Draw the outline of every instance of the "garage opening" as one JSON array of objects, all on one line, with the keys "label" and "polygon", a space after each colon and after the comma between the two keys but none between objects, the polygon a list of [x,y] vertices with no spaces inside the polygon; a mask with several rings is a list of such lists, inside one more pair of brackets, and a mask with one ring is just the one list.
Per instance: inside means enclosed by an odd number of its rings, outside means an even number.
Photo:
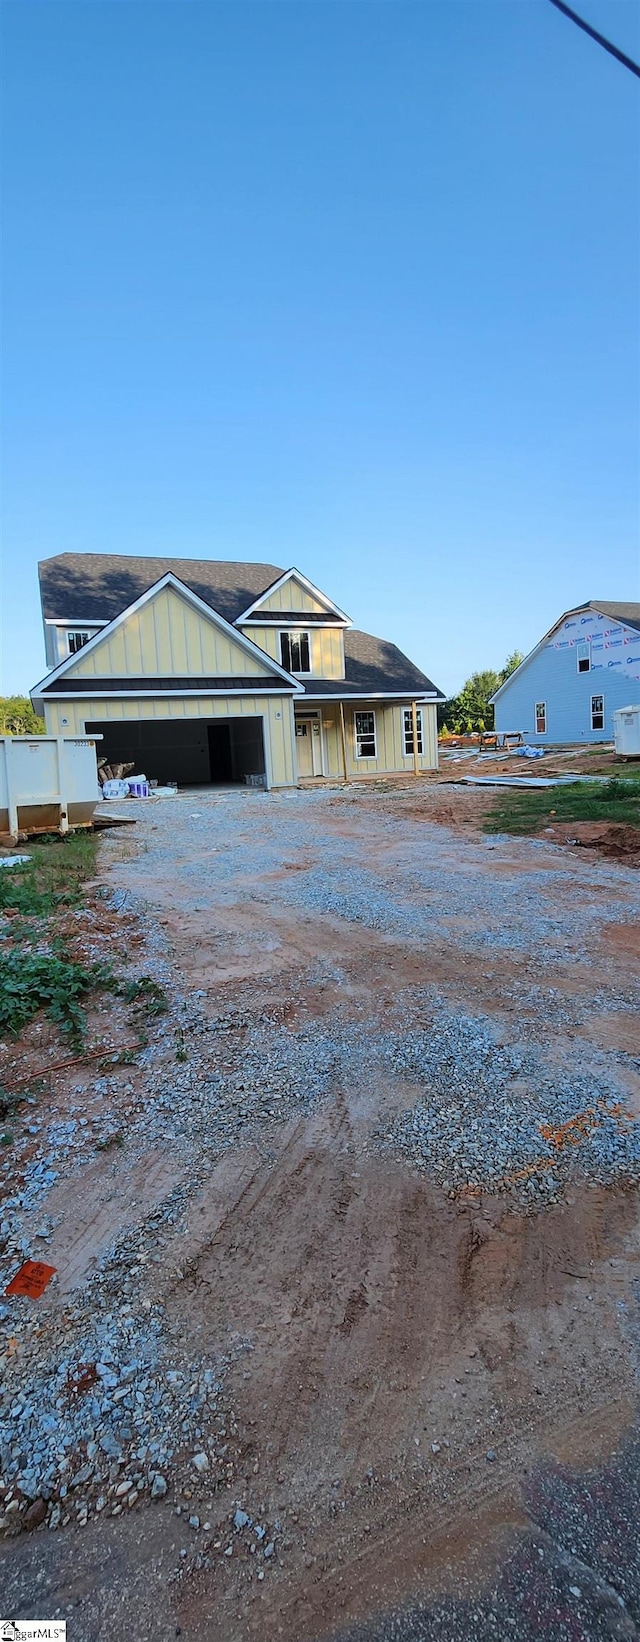
[{"label": "garage opening", "polygon": [[100,754],[109,762],[135,763],[135,771],[160,784],[175,781],[180,785],[198,785],[263,784],[266,770],[264,747],[263,721],[261,716],[229,719],[180,719],[91,722],[85,725],[86,735],[102,735]]}]

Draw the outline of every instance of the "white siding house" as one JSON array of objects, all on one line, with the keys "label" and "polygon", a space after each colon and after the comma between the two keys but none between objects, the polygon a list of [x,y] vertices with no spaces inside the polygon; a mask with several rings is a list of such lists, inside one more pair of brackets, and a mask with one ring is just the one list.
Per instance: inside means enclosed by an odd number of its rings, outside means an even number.
[{"label": "white siding house", "polygon": [[613,737],[613,711],[640,701],[640,603],[592,600],[564,614],[492,697],[497,731],[522,731],[529,742],[548,744],[612,741]]}]

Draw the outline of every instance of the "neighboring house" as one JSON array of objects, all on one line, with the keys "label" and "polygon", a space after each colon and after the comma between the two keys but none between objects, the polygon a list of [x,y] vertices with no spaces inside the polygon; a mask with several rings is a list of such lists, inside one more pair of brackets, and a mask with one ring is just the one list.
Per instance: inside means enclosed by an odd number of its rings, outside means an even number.
[{"label": "neighboring house", "polygon": [[282,571],[273,565],[65,553],[39,564],[47,662],[51,670],[32,692],[32,702],[45,716],[48,734],[103,736],[101,750],[110,762],[131,760],[146,777],[183,783],[252,782],[269,786],[294,786],[302,779],[418,772],[437,767],[436,703],[443,695],[393,644],[354,629],[348,616],[296,569]]},{"label": "neighboring house", "polygon": [[545,744],[596,742],[613,740],[613,711],[640,701],[640,603],[591,600],[563,615],[493,696],[496,730],[523,731],[529,740]]}]

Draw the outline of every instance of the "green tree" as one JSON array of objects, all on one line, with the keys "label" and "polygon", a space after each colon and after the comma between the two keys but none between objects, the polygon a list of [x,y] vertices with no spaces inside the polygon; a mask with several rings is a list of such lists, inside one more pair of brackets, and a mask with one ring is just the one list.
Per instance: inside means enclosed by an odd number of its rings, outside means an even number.
[{"label": "green tree", "polygon": [[37,715],[28,697],[18,696],[0,697],[0,734],[7,735],[28,735],[45,734],[46,728],[44,720]]},{"label": "green tree", "polygon": [[438,712],[439,727],[461,735],[493,729],[494,711],[489,699],[520,664],[523,659],[521,652],[514,651],[507,659],[501,670],[488,669],[474,672],[467,680],[458,694],[440,705]]},{"label": "green tree", "polygon": [[506,660],[504,665],[500,672],[500,684],[504,683],[509,676],[519,667],[524,659],[524,654],[516,649]]}]

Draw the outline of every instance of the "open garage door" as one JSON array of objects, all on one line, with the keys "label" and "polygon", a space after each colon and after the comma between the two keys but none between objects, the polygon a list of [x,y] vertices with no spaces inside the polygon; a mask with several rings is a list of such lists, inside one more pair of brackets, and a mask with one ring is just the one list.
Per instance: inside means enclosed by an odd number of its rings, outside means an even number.
[{"label": "open garage door", "polygon": [[109,762],[134,763],[136,773],[142,773],[161,784],[174,780],[179,785],[246,784],[247,778],[265,778],[265,763],[263,721],[260,716],[229,719],[205,719],[125,720],[86,723],[86,734],[103,736],[100,753]]}]

